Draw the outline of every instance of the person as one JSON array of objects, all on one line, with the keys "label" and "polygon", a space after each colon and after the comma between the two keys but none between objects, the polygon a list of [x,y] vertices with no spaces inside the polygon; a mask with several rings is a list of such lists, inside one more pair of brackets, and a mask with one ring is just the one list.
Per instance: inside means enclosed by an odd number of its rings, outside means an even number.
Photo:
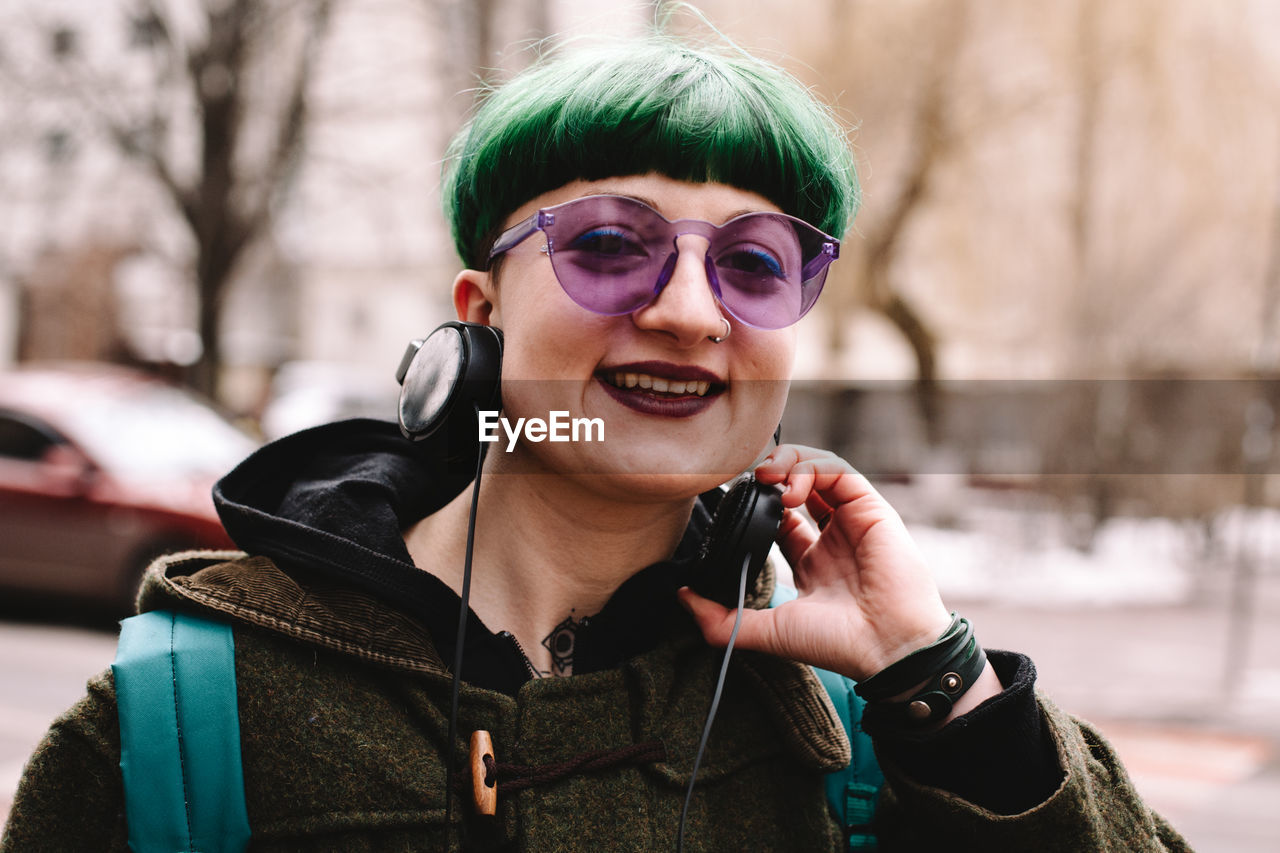
[{"label": "person", "polygon": [[[528,429],[488,449],[473,506],[472,474],[443,437],[408,442],[392,424],[353,420],[300,433],[259,449],[214,490],[224,524],[245,554],[178,554],[151,567],[139,596],[140,609],[195,610],[233,625],[244,782],[254,850],[635,850],[687,848],[703,850],[839,850],[847,843],[823,796],[823,775],[848,760],[848,743],[810,666],[878,686],[864,716],[885,777],[873,824],[882,850],[1181,850],[1186,843],[1141,801],[1106,741],[1036,692],[1032,662],[1017,653],[982,652],[967,634],[955,660],[970,668],[964,692],[940,705],[917,698],[922,684],[954,674],[910,670],[941,642],[969,630],[949,613],[898,515],[851,464],[826,451],[769,441],[783,415],[801,316],[811,307],[859,201],[852,154],[837,121],[793,77],[736,49],[694,46],[661,35],[603,48],[555,54],[487,95],[451,147],[443,190],[463,270],[452,285],[458,319],[502,330],[501,414],[512,425],[564,414],[601,421],[604,436],[557,442]],[[26,769],[6,829],[2,850],[126,850],[114,684],[109,672],[90,681],[87,697],[56,722]],[[706,750],[698,744],[738,610],[690,589],[724,484],[746,470],[782,495],[778,544],[799,595],[769,608],[778,571],[771,563],[751,586]],[[475,813],[465,782],[470,731],[490,733],[498,778],[495,816]],[[467,564],[472,582],[462,653],[456,639]],[[450,703],[454,671],[461,674],[454,740]]]}]

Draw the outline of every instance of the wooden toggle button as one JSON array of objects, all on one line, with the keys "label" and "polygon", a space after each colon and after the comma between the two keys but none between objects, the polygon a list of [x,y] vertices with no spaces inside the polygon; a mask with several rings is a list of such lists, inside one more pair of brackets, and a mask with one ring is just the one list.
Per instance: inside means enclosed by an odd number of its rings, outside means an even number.
[{"label": "wooden toggle button", "polygon": [[489,771],[484,760],[487,756],[494,763],[492,741],[489,731],[477,730],[471,734],[470,745],[470,760],[472,777],[474,806],[478,814],[491,816],[496,814],[496,772],[491,780],[487,782]]}]

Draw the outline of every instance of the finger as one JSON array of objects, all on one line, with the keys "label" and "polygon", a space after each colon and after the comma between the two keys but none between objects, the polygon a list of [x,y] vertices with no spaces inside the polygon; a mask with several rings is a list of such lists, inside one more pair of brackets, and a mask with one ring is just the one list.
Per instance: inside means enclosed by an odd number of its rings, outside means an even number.
[{"label": "finger", "polygon": [[856,527],[865,527],[896,514],[865,477],[839,458],[829,460],[803,460],[795,465],[788,477],[788,490],[783,496],[784,506],[792,507],[804,504],[821,529],[826,529],[828,523],[837,517],[854,522]]},{"label": "finger", "polygon": [[810,506],[815,518],[825,517],[827,509],[833,508],[874,491],[870,483],[845,460],[829,451],[797,445],[781,445],[756,470],[756,479],[769,484],[783,483],[783,506],[794,508],[807,503],[814,491],[820,492],[826,504]]},{"label": "finger", "polygon": [[797,512],[785,509],[777,539],[780,550],[790,566],[794,569],[807,551],[818,540],[819,532],[811,523]]},{"label": "finger", "polygon": [[[698,594],[685,586],[678,591],[679,601],[691,614],[709,645],[723,648],[728,644],[737,616],[737,610],[725,607]],[[761,651],[771,651],[776,645],[772,610],[743,609],[742,622],[735,646],[742,649]]]},{"label": "finger", "polygon": [[837,492],[843,493],[849,490],[833,490],[843,476],[857,476],[856,471],[844,460],[831,454],[825,454],[815,457],[801,457],[787,473],[783,498],[784,505],[792,508],[810,504],[814,496],[818,494],[818,501],[812,505],[815,519],[829,514],[823,511],[828,510],[844,502],[830,497]]},{"label": "finger", "polygon": [[834,513],[834,509],[822,496],[819,492],[814,491],[810,493],[805,502],[805,508],[817,527],[818,531],[822,531],[830,521]]},{"label": "finger", "polygon": [[812,491],[817,469],[814,460],[799,454],[782,475],[782,502],[786,508],[795,508],[804,504]]},{"label": "finger", "polygon": [[795,445],[784,444],[776,447],[756,469],[754,473],[757,480],[767,484],[780,484],[786,479],[787,473],[799,460],[801,448]]},{"label": "finger", "polygon": [[845,504],[870,496],[879,501],[884,501],[869,480],[845,461],[837,457],[831,460],[813,460],[807,463],[812,469],[811,489],[830,507],[837,508]]}]

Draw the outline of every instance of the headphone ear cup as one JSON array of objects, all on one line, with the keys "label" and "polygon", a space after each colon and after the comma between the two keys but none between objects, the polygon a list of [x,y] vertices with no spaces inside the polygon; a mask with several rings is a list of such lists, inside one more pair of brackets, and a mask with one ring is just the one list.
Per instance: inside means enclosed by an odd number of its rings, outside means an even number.
[{"label": "headphone ear cup", "polygon": [[402,433],[411,440],[421,441],[443,431],[452,446],[478,445],[477,411],[497,411],[501,409],[501,368],[503,341],[501,331],[490,326],[452,321],[439,326],[426,339],[410,342],[397,371],[397,379],[402,386],[398,406],[398,421]]},{"label": "headphone ear cup", "polygon": [[749,474],[737,482],[722,499],[715,512],[703,543],[701,559],[696,563],[689,585],[700,594],[731,608],[736,607],[743,562],[747,561],[747,590],[753,589],[776,537],[783,513],[781,495],[776,487],[760,484]]}]

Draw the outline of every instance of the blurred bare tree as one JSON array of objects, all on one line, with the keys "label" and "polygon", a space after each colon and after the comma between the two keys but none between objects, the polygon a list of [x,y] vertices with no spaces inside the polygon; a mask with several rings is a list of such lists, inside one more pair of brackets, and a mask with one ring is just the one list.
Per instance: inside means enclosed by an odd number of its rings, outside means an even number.
[{"label": "blurred bare tree", "polygon": [[[919,64],[914,97],[903,92],[903,119],[909,128],[906,161],[897,178],[897,190],[891,198],[881,199],[861,232],[854,254],[854,277],[861,285],[862,299],[869,308],[883,314],[903,336],[914,354],[918,381],[926,394],[937,378],[937,337],[911,300],[895,283],[894,274],[913,218],[926,206],[933,181],[956,138],[951,116],[952,84],[964,40],[970,0],[956,0],[940,5],[932,28],[921,31],[920,43],[929,61]],[[852,23],[851,4],[836,2],[831,11],[835,22],[821,69],[845,79],[854,78],[844,35]],[[847,298],[834,300],[830,326],[832,350],[842,350],[851,310],[858,302]]]},{"label": "blurred bare tree", "polygon": [[290,187],[304,144],[308,123],[308,87],[334,0],[196,0],[183,4],[158,0],[126,0],[101,11],[102,21],[122,26],[130,61],[96,65],[94,58],[70,49],[46,66],[29,69],[20,84],[36,97],[47,96],[77,105],[84,121],[100,129],[129,163],[135,164],[161,191],[190,236],[202,350],[189,375],[190,384],[208,395],[215,394],[222,357],[219,335],[222,305],[237,267],[249,248],[269,231],[273,209]]},{"label": "blurred bare tree", "polygon": [[[199,315],[198,329],[204,348],[192,374],[192,384],[206,394],[214,394],[221,360],[219,329],[221,303],[239,258],[269,224],[273,204],[288,185],[302,146],[307,123],[307,92],[316,53],[331,12],[332,0],[203,0],[200,34],[186,38],[169,11],[152,0],[139,0],[133,11],[132,32],[150,48],[152,89],[120,113],[102,115],[119,147],[143,164],[169,195],[194,236]],[[173,119],[175,106],[185,103],[195,108],[198,125],[192,142],[196,151],[183,150],[183,129]]]},{"label": "blurred bare tree", "polygon": [[[471,92],[479,86],[495,84],[524,67],[536,56],[540,41],[552,35],[552,0],[419,0],[430,8],[437,23],[436,36],[440,46],[437,65],[451,92]],[[471,98],[455,98],[455,120],[440,123],[446,137],[454,132],[470,109]]]},{"label": "blurred bare tree", "polygon": [[[869,309],[880,313],[902,334],[914,355],[916,366],[916,388],[926,436],[932,442],[938,438],[938,403],[936,389],[938,374],[936,334],[895,278],[909,227],[920,210],[928,204],[928,196],[942,163],[955,143],[956,129],[951,121],[952,85],[965,37],[970,0],[956,0],[945,3],[938,13],[933,31],[924,33],[929,61],[921,67],[919,93],[907,109],[911,151],[898,181],[898,191],[863,231],[853,273]],[[836,301],[830,323],[832,350],[843,349],[843,336],[849,325],[851,300]],[[832,37],[826,67],[840,68],[842,39]]]}]

